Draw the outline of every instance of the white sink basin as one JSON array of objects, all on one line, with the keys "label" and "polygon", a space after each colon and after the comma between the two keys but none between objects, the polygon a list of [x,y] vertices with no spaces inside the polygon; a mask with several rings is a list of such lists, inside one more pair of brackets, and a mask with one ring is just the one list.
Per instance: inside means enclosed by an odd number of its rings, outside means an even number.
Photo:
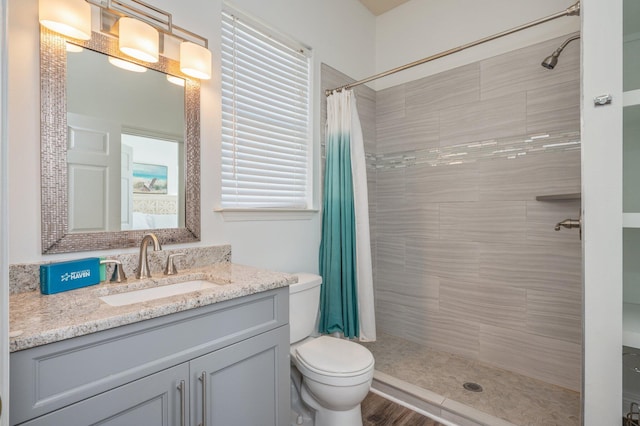
[{"label": "white sink basin", "polygon": [[206,280],[193,280],[174,284],[166,285],[139,290],[109,295],[100,297],[101,300],[112,306],[121,306],[144,302],[157,299],[213,288],[218,285]]}]

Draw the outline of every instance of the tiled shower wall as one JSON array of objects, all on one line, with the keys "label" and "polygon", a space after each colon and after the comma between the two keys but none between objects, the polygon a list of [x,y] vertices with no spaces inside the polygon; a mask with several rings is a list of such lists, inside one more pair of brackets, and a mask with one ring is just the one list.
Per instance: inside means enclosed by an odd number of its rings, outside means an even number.
[{"label": "tiled shower wall", "polygon": [[[370,155],[369,184],[378,330],[575,390],[580,390],[581,362],[581,246],[577,230],[553,231],[558,221],[579,216],[580,200],[545,202],[536,200],[537,195],[580,193],[579,106],[579,45],[574,42],[565,49],[555,70],[545,70],[538,64],[564,41],[562,37],[375,93],[374,122],[362,112],[370,108],[370,97],[356,94],[365,136],[373,134],[375,146],[366,141],[365,148]],[[326,66],[327,88],[343,83]]]}]

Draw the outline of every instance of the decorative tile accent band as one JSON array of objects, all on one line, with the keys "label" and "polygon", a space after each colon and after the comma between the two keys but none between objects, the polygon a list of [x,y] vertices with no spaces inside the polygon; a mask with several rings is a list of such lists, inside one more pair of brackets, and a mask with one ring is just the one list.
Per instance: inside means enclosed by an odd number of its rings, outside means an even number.
[{"label": "decorative tile accent band", "polygon": [[409,167],[419,164],[427,164],[434,166],[454,165],[474,162],[479,160],[503,158],[508,159],[516,159],[522,156],[559,151],[581,150],[580,133],[577,131],[565,131],[565,132],[534,134],[527,136],[493,139],[463,144],[411,151],[393,153],[377,154],[367,153],[367,166],[379,169],[388,169]]}]

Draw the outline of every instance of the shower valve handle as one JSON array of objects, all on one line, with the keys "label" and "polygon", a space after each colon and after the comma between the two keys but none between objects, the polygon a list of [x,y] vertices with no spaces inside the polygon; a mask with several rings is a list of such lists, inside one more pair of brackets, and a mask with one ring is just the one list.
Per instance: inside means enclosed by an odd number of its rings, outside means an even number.
[{"label": "shower valve handle", "polygon": [[581,226],[581,222],[580,220],[572,219],[565,219],[555,225],[555,231],[560,231],[561,227],[563,227],[569,229],[576,228],[580,228]]}]

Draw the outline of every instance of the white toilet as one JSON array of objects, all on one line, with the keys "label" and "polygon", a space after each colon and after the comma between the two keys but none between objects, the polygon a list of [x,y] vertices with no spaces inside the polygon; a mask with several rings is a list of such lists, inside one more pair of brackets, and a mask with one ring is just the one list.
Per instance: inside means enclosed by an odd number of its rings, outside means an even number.
[{"label": "white toilet", "polygon": [[[361,345],[346,340],[328,336],[310,337],[315,331],[320,299],[321,276],[302,273],[298,275],[298,283],[290,285],[290,352],[292,364],[292,384],[291,388],[293,417],[293,424],[313,424],[317,426],[362,426],[362,422],[360,405],[370,389],[374,370],[374,358],[370,351]],[[308,411],[307,406],[313,410]]]}]

